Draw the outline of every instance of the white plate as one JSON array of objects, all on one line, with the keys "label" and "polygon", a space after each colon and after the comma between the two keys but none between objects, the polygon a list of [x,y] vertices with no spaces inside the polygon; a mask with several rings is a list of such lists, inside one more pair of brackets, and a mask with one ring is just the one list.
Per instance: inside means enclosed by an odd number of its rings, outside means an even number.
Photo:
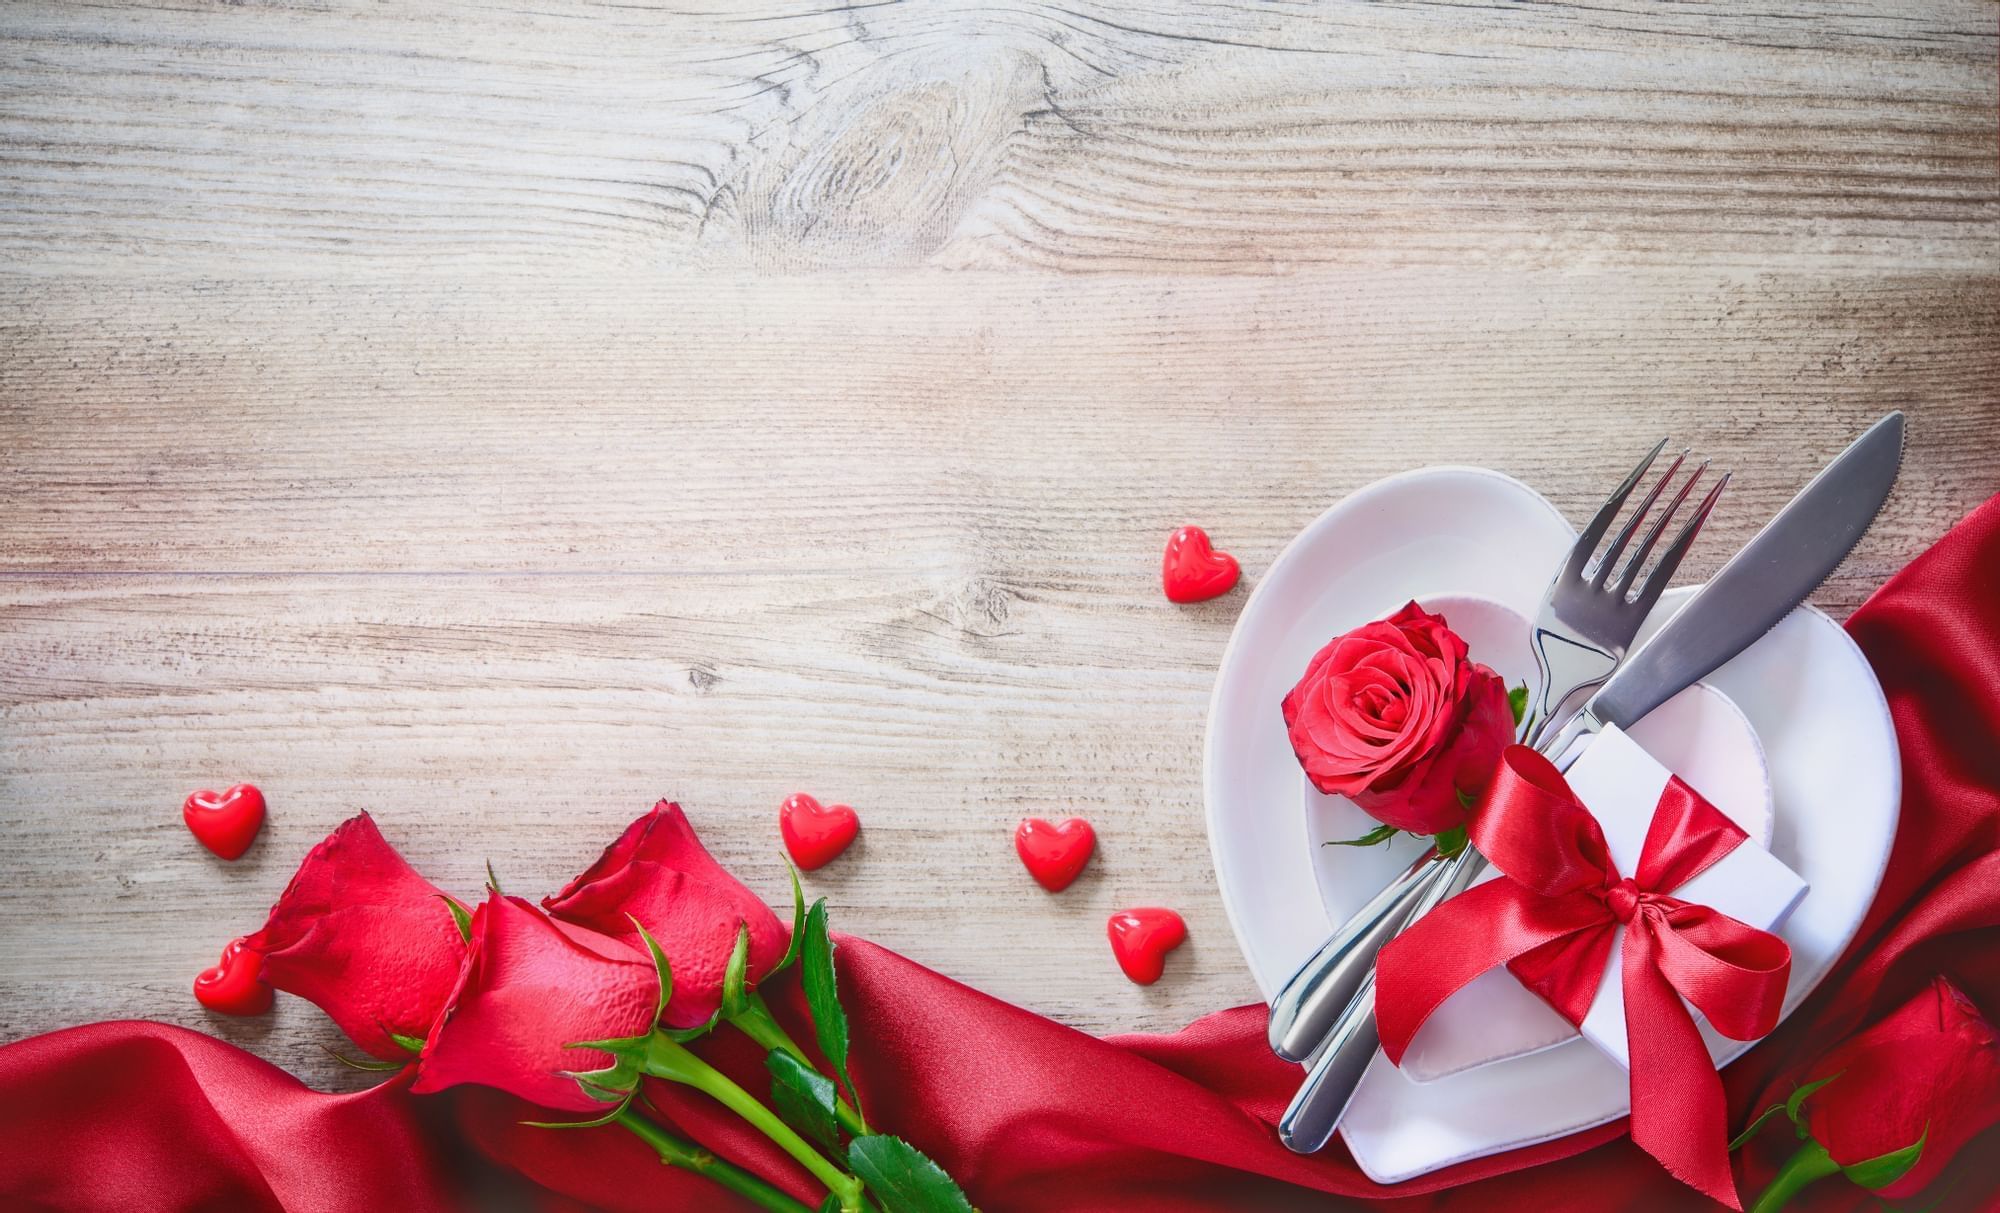
[{"label": "white plate", "polygon": [[[1210,711],[1205,760],[1208,827],[1220,890],[1251,971],[1266,996],[1317,946],[1333,922],[1349,914],[1416,853],[1412,841],[1381,848],[1333,848],[1352,869],[1321,892],[1300,825],[1297,769],[1277,707],[1311,654],[1330,636],[1416,598],[1448,593],[1476,593],[1531,615],[1574,533],[1547,502],[1518,481],[1480,469],[1446,468],[1407,473],[1362,489],[1310,525],[1280,556],[1246,603],[1221,665]],[[1776,816],[1771,849],[1814,888],[1783,931],[1795,954],[1786,1012],[1808,994],[1851,938],[1879,883],[1896,823],[1901,771],[1885,702],[1866,661],[1836,623],[1805,607],[1709,679],[1735,703],[1758,731],[1770,770]],[[1588,1044],[1573,1043],[1418,1085],[1378,1057],[1341,1129],[1362,1169],[1379,1182],[1396,1182],[1449,1164],[1568,1134],[1626,1114],[1626,1074]],[[1668,594],[1649,629],[1685,602],[1691,590]]]}]

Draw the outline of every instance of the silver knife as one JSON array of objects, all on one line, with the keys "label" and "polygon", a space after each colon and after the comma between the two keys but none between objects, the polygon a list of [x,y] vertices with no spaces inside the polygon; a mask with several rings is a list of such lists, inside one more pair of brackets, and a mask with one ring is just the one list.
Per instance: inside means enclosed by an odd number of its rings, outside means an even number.
[{"label": "silver knife", "polygon": [[[1890,491],[1900,465],[1905,426],[1901,411],[1882,417],[1825,468],[1716,574],[1655,636],[1636,651],[1542,750],[1559,761],[1608,724],[1625,729],[1747,648],[1804,601],[1833,572],[1872,523]],[[1311,1061],[1307,1079],[1281,1119],[1278,1132],[1286,1147],[1301,1153],[1316,1153],[1332,1137],[1379,1044],[1373,1015],[1374,989],[1372,972]],[[1399,918],[1406,923],[1470,884],[1485,865],[1470,848],[1417,879],[1399,882],[1398,892],[1412,907]],[[1382,918],[1397,916],[1395,907],[1370,905]]]}]

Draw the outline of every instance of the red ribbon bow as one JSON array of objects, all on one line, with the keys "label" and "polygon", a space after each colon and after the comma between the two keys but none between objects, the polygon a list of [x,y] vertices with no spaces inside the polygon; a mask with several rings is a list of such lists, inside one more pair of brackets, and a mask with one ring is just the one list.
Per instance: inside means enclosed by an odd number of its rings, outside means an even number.
[{"label": "red ribbon bow", "polygon": [[1782,939],[1713,910],[1669,895],[1745,841],[1744,832],[1678,778],[1670,778],[1655,810],[1634,877],[1619,874],[1597,823],[1550,761],[1525,746],[1510,746],[1470,825],[1470,840],[1504,875],[1449,900],[1406,930],[1379,954],[1376,1017],[1385,1054],[1398,1064],[1418,1029],[1440,1004],[1475,977],[1501,963],[1574,1025],[1581,1023],[1593,1000],[1621,923],[1627,928],[1622,958],[1634,1141],[1686,1184],[1740,1210],[1726,1148],[1726,1104],[1719,1075],[1683,997],[1725,1036],[1745,1041],[1768,1034],[1777,1023],[1789,975],[1790,949]]}]

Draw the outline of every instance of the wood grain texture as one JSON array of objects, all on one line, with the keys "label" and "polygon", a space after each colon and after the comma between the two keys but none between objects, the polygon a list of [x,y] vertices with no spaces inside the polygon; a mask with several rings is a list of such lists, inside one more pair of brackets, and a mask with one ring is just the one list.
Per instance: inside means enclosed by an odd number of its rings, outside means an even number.
[{"label": "wood grain texture", "polygon": [[[1684,579],[1708,573],[1858,429],[1890,406],[1912,414],[1906,472],[1881,521],[1817,600],[1841,615],[2000,483],[2000,219],[1993,4],[1855,2],[1750,12],[1737,5],[1183,4],[544,6],[545,12],[396,5],[10,6],[0,24],[0,980],[0,1041],[95,1017],[153,1015],[228,1035],[326,1087],[362,1083],[318,1052],[338,1034],[300,1002],[248,1024],[202,1014],[186,987],[227,938],[255,926],[310,842],[359,807],[441,885],[470,895],[490,857],[512,890],[551,890],[658,796],[681,799],[718,855],[775,903],[786,895],[774,813],[800,788],[860,809],[862,843],[807,882],[850,928],[982,988],[1093,1031],[1168,1028],[1255,996],[1213,887],[1198,789],[1207,690],[1244,592],[1188,609],[1163,602],[1156,567],[1168,531],[1199,521],[1257,577],[1305,521],[1368,480],[1423,463],[1485,463],[1525,479],[1579,518],[1655,435],[1671,431],[1737,474]],[[271,824],[236,865],[197,849],[177,819],[187,789],[248,779],[267,790]],[[1031,885],[1008,840],[1022,814],[1091,816],[1100,858],[1060,897]],[[1193,932],[1155,988],[1125,983],[1107,954],[1105,915],[1133,903],[1177,906]]]},{"label": "wood grain texture", "polygon": [[682,6],[581,3],[469,9],[420,5],[196,3],[178,6],[10,4],[5,20],[6,106],[0,113],[0,262],[43,273],[126,275],[143,266],[220,271],[474,265],[542,269],[692,266],[794,270],[904,266],[1249,272],[1306,264],[1867,266],[1991,269],[2000,245],[1994,184],[1995,16],[1992,0],[1842,0],[1750,7],[1728,0],[1662,4],[976,2],[830,4],[757,0]]}]

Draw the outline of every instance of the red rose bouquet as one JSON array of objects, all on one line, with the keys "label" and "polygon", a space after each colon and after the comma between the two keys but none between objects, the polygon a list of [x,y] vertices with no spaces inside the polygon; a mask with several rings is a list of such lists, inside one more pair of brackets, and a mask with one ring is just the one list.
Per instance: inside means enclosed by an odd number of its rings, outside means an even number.
[{"label": "red rose bouquet", "polygon": [[1832,1048],[1806,1072],[1814,1077],[1783,1103],[1762,1113],[1731,1147],[1742,1145],[1780,1111],[1789,1115],[1802,1142],[1753,1206],[1750,1213],[1776,1213],[1803,1187],[1837,1173],[1885,1198],[1903,1198],[1924,1190],[1968,1140],[2000,1121],[2000,1032],[1952,982],[1940,975],[1923,992],[1866,1030]]},{"label": "red rose bouquet", "polygon": [[[709,856],[677,805],[663,801],[624,832],[592,867],[540,907],[489,886],[487,899],[472,911],[425,881],[385,842],[366,813],[345,823],[311,852],[260,930],[242,942],[262,956],[265,979],[320,1005],[373,1060],[350,1062],[367,1069],[415,1069],[411,1090],[425,1094],[468,1083],[501,1090],[536,1108],[585,1118],[526,1121],[550,1129],[618,1125],[647,1142],[665,1163],[689,1168],[766,1209],[811,1213],[795,1195],[679,1137],[645,1093],[649,1082],[684,1083],[721,1103],[791,1156],[826,1190],[817,1207],[842,1213],[970,1213],[971,1205],[950,1177],[907,1142],[870,1129],[847,1069],[849,1026],[840,1002],[824,899],[807,908],[794,875],[792,930]],[[767,1050],[768,1104],[700,1056],[699,1040],[727,1022]],[[771,1014],[755,987],[794,966],[798,967],[825,1075]]]},{"label": "red rose bouquet", "polygon": [[1355,843],[1382,843],[1399,831],[1440,836],[1441,852],[1462,847],[1467,812],[1495,773],[1501,752],[1514,737],[1525,693],[1510,694],[1499,674],[1468,657],[1468,647],[1444,619],[1410,602],[1387,619],[1368,623],[1334,638],[1315,655],[1281,706],[1289,738],[1305,774],[1322,793],[1346,795],[1383,825]]}]

